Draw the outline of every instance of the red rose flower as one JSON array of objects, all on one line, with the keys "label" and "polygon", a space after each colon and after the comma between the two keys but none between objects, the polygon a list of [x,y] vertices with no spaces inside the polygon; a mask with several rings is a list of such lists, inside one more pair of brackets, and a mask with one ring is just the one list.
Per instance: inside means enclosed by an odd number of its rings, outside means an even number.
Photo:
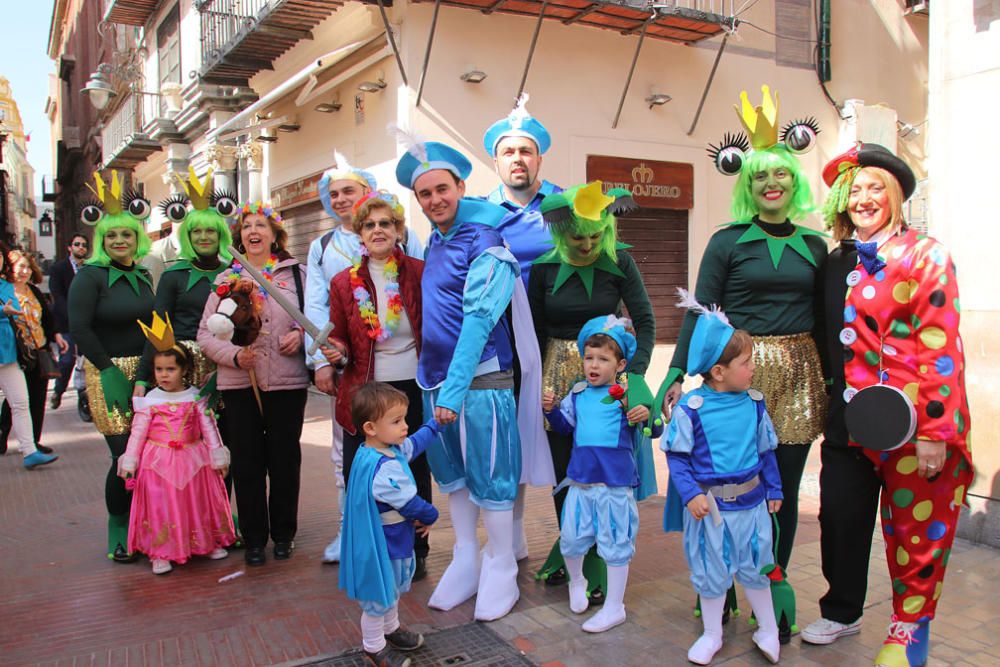
[{"label": "red rose flower", "polygon": [[609,387],[608,392],[612,399],[621,401],[625,395],[625,389],[622,385],[618,384],[614,384]]},{"label": "red rose flower", "polygon": [[137,478],[133,476],[126,479],[124,484],[126,491],[131,491],[135,489],[137,484]]},{"label": "red rose flower", "polygon": [[216,288],[216,293],[220,298],[224,298],[228,296],[231,288],[231,286],[227,283],[220,285]]}]

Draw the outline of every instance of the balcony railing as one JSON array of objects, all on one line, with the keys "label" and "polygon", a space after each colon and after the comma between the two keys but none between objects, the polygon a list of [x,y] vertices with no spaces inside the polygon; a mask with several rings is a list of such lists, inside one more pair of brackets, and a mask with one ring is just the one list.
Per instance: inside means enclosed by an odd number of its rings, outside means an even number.
[{"label": "balcony railing", "polygon": [[160,116],[160,95],[152,93],[132,92],[106,122],[102,134],[102,143],[104,159],[104,167],[131,167],[141,162],[150,154],[161,149],[159,143],[151,140],[148,135],[147,128],[152,120]]},{"label": "balcony railing", "polygon": [[197,6],[201,15],[201,47],[203,64],[219,60],[230,47],[242,36],[249,32],[274,3],[270,0],[206,0]]}]

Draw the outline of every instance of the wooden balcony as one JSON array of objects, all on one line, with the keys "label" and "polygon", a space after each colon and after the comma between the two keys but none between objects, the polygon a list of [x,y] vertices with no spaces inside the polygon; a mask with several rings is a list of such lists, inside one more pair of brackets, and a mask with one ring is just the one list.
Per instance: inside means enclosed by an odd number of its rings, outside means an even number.
[{"label": "wooden balcony", "polygon": [[160,116],[160,96],[156,94],[135,92],[128,95],[106,123],[102,131],[103,168],[129,169],[144,161],[151,154],[161,150],[160,144],[149,137],[149,128],[153,120]]},{"label": "wooden balcony", "polygon": [[201,46],[202,64],[199,73],[206,81],[244,86],[249,79],[260,71],[273,69],[272,62],[303,39],[312,39],[312,29],[344,4],[344,0],[203,0],[195,4],[201,16]]},{"label": "wooden balcony", "polygon": [[107,22],[141,27],[145,26],[162,0],[105,0],[105,10],[103,20]]}]

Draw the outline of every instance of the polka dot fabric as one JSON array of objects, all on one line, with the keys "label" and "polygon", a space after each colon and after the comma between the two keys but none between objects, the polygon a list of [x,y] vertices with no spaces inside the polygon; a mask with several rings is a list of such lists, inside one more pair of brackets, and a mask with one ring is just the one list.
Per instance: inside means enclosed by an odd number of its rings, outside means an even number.
[{"label": "polka dot fabric", "polygon": [[[933,618],[965,493],[973,477],[969,432],[970,422],[964,382],[964,354],[959,333],[960,305],[954,264],[946,251],[936,240],[911,230],[886,241],[878,250],[887,266],[870,276],[860,263],[847,279],[842,341],[844,348],[846,400],[862,389],[881,382],[901,389],[915,405],[917,418],[914,440],[890,452],[865,451],[885,484],[881,499],[881,520],[893,590],[894,611],[902,621],[915,622]],[[947,443],[945,468],[932,478],[919,478],[915,443],[917,439]]]}]

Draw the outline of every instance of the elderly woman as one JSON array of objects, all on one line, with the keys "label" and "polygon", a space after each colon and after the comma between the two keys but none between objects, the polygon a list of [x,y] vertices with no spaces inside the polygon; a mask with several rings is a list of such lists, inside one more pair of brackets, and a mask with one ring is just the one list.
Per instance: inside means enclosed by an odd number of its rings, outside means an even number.
[{"label": "elderly woman", "polygon": [[[226,410],[226,429],[232,455],[231,471],[235,485],[238,511],[248,565],[263,565],[266,561],[265,548],[270,538],[274,543],[274,557],[279,560],[291,558],[296,533],[301,461],[300,441],[309,382],[303,351],[303,330],[259,285],[261,331],[253,344],[242,347],[212,335],[206,322],[218,309],[220,297],[215,291],[208,296],[197,334],[198,345],[218,367],[217,381]],[[304,268],[284,249],[288,238],[279,214],[267,203],[257,202],[244,205],[237,222],[235,246],[270,284],[270,289],[281,290],[289,301],[303,303]],[[236,262],[216,278],[216,286],[244,279],[255,280]]]},{"label": "elderly woman", "polygon": [[[596,181],[547,196],[541,209],[550,225],[555,248],[535,261],[529,279],[528,297],[543,364],[543,387],[561,399],[585,376],[576,338],[583,326],[594,317],[611,314],[622,315],[622,305],[627,309],[636,332],[637,349],[627,369],[629,373],[643,375],[647,370],[655,341],[655,321],[651,304],[638,269],[626,246],[617,241],[615,217],[612,211],[626,204],[602,193],[602,183]],[[572,438],[549,430],[547,434],[557,482],[565,478],[572,448]],[[604,564],[593,549],[587,556],[585,566],[591,603],[602,603],[606,577]],[[557,543],[539,574],[550,586],[566,583],[567,575]],[[563,488],[554,498],[557,518],[561,521],[567,491]]]},{"label": "elderly woman", "polygon": [[[882,525],[893,595],[893,613],[887,638],[875,662],[888,667],[923,665],[927,657],[930,621],[934,616],[959,515],[973,471],[968,443],[970,422],[965,390],[963,346],[959,334],[959,300],[954,264],[942,244],[906,226],[901,206],[915,188],[915,177],[906,163],[878,144],[860,144],[827,164],[823,179],[833,187],[823,213],[840,246],[832,253],[824,275],[826,356],[832,375],[831,405],[822,450],[820,526],[823,573],[830,587],[820,602],[822,618],[802,630],[803,641],[827,645],[842,636],[859,632],[867,585],[867,570],[880,493]],[[906,418],[886,425],[900,428],[902,445],[883,452],[871,448],[899,444],[874,442],[865,435],[864,412],[877,384],[892,387]],[[878,421],[886,421],[892,404],[878,409]]]},{"label": "elderly woman", "polygon": [[[394,195],[382,190],[366,194],[354,207],[353,229],[361,241],[361,258],[358,264],[337,274],[331,281],[329,318],[334,325],[331,340],[337,348],[324,351],[330,365],[317,369],[317,382],[323,373],[333,374],[335,365],[342,369],[336,401],[336,420],[344,428],[344,479],[348,481],[354,456],[364,441],[364,434],[356,428],[351,416],[351,402],[359,387],[369,381],[387,382],[406,394],[410,401],[406,421],[411,434],[423,423],[422,393],[416,381],[417,359],[420,350],[421,296],[420,283],[424,262],[408,256],[400,243],[405,232],[403,209]],[[430,472],[426,457],[421,456],[410,462],[420,497],[430,503],[432,490]],[[416,562],[414,580],[426,577],[427,536],[417,536],[414,549]]]},{"label": "elderly woman", "polygon": [[[52,449],[41,444],[42,429],[44,420],[49,379],[45,374],[40,360],[44,354],[54,362],[49,346],[49,342],[56,342],[61,353],[68,349],[68,345],[61,335],[55,332],[54,320],[45,298],[38,286],[44,275],[32,256],[20,250],[10,250],[7,257],[15,293],[23,315],[16,326],[24,327],[25,337],[34,347],[39,361],[24,371],[27,386],[35,447],[41,452],[51,455]],[[8,438],[12,428],[12,412],[9,402],[5,397],[0,415],[0,452],[6,452]]]},{"label": "elderly woman", "polygon": [[112,180],[108,185],[97,175],[95,192],[101,202],[85,206],[81,213],[83,224],[95,225],[93,256],[77,274],[70,287],[69,300],[70,332],[86,360],[84,364],[87,389],[94,424],[104,436],[112,455],[105,486],[105,499],[109,514],[108,557],[118,562],[130,562],[137,557],[127,551],[130,498],[123,479],[117,475],[119,457],[124,454],[130,433],[132,415],[130,401],[136,375],[145,344],[145,338],[135,321],[150,320],[154,296],[150,273],[138,263],[150,251],[151,243],[142,224],[151,211],[149,202],[136,193],[124,193],[117,172],[112,172]]}]

